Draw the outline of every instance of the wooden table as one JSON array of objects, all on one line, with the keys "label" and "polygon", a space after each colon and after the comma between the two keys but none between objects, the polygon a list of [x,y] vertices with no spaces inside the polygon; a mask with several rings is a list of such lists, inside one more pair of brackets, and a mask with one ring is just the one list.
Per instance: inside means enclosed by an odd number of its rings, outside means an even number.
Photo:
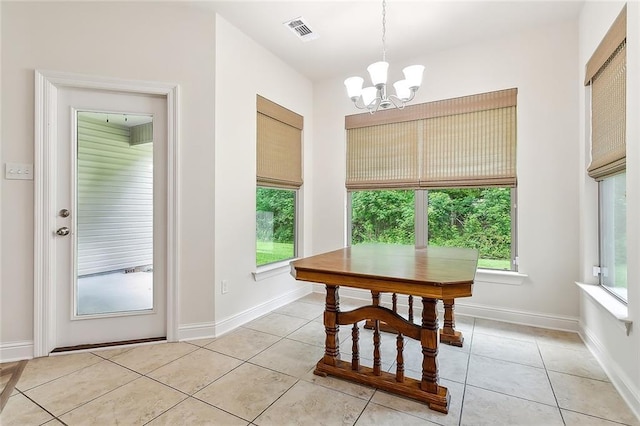
[{"label": "wooden table", "polygon": [[[326,285],[326,304],[324,318],[326,334],[324,355],[317,364],[314,373],[321,376],[331,375],[378,388],[424,402],[431,408],[444,413],[448,412],[450,396],[447,388],[438,384],[438,331],[436,305],[438,299],[451,301],[458,297],[471,297],[478,256],[477,250],[445,247],[433,247],[418,249],[412,246],[378,245],[357,245],[291,262],[291,273],[298,280],[322,283]],[[379,295],[386,292],[422,297],[422,326],[411,323],[395,312],[379,305]],[[379,321],[383,321],[398,333],[397,342],[396,373],[392,374],[381,370]],[[403,349],[405,336],[421,341],[423,357],[421,380],[404,377]],[[358,321],[373,319],[375,324],[373,336],[374,349],[373,358],[373,368],[359,365]],[[341,286],[365,289],[372,291],[372,304],[346,312],[340,311],[338,289]],[[351,363],[340,359],[338,332],[339,325],[352,324],[353,345]]]}]

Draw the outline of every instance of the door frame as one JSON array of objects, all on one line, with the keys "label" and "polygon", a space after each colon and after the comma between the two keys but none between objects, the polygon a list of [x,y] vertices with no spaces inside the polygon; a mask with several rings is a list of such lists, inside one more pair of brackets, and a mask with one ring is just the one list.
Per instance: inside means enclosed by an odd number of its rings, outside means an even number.
[{"label": "door frame", "polygon": [[175,341],[177,337],[179,312],[179,235],[180,202],[179,197],[179,84],[119,79],[55,71],[35,70],[35,140],[34,173],[34,336],[33,357],[47,356],[56,346],[56,267],[55,232],[57,183],[56,178],[58,133],[57,112],[58,90],[62,88],[78,88],[94,90],[105,90],[146,95],[160,95],[166,97],[167,116],[167,197],[166,298],[166,332],[168,341]]}]

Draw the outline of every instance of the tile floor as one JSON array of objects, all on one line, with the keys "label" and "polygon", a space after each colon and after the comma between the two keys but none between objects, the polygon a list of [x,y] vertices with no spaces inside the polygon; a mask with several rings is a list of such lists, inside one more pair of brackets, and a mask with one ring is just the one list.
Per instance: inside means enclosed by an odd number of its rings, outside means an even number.
[{"label": "tile floor", "polygon": [[[217,339],[158,344],[48,357],[29,361],[0,418],[1,425],[184,425],[210,424],[219,425],[620,425],[640,425],[595,360],[576,334],[458,316],[457,326],[465,335],[464,348],[441,345],[439,357],[441,383],[452,393],[449,415],[433,412],[420,403],[333,378],[322,378],[312,374],[314,365],[323,353],[324,331],[322,320],[323,301],[321,295],[311,294]],[[406,375],[419,377],[421,356],[416,342],[410,341],[405,352]],[[395,369],[395,336],[382,334],[383,368]],[[350,329],[342,326],[340,335],[342,353],[347,360],[351,346]],[[371,349],[371,331],[361,330],[361,360],[367,365],[366,351]],[[358,301],[342,298],[341,305],[345,311],[358,305]]]}]

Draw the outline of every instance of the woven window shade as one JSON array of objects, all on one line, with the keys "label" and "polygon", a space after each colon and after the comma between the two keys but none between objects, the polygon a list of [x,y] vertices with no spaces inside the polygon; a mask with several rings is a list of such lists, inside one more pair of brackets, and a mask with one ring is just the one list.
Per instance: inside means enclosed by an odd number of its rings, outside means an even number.
[{"label": "woven window shade", "polygon": [[374,114],[361,114],[345,117],[347,132],[347,189],[414,188],[426,188],[500,186],[516,186],[516,108],[517,88],[416,105],[400,110],[392,110]]},{"label": "woven window shade", "polygon": [[592,92],[591,131],[592,135],[591,148],[592,159],[588,170],[589,176],[597,180],[613,175],[626,169],[626,43],[624,40],[591,80]]},{"label": "woven window shade", "polygon": [[302,173],[302,117],[258,95],[257,132],[257,184],[262,185],[297,189],[303,184]]},{"label": "woven window shade", "polygon": [[420,186],[427,188],[470,187],[487,187],[491,186],[512,187],[516,186],[516,106],[447,116],[425,120],[424,133],[425,145],[423,151],[422,169]]},{"label": "woven window shade", "polygon": [[370,127],[351,129],[347,131],[347,174],[346,185],[347,189],[395,188],[418,187],[419,181],[419,134],[417,121],[411,121]]}]

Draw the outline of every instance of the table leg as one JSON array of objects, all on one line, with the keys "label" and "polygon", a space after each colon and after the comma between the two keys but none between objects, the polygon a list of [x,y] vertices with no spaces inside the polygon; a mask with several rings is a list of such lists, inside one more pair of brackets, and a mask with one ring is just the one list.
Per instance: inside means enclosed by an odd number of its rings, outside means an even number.
[{"label": "table leg", "polygon": [[437,361],[438,347],[437,334],[438,330],[437,325],[437,315],[436,306],[437,300],[423,297],[422,302],[423,306],[422,317],[421,343],[423,356],[421,389],[434,394],[438,394],[438,368]]},{"label": "table leg", "polygon": [[[339,340],[338,335],[339,327],[338,323],[339,301],[338,286],[326,285],[326,302],[324,316],[324,322],[326,335],[325,344],[325,354],[322,360],[322,363],[336,367],[339,363],[339,359],[340,355],[339,350]],[[313,372],[317,375],[326,376],[326,372],[322,372],[317,369]]]},{"label": "table leg", "polygon": [[464,339],[461,332],[455,330],[455,319],[454,314],[455,304],[454,299],[443,299],[444,307],[444,322],[443,327],[440,331],[440,342],[443,343],[455,346],[462,347]]}]

